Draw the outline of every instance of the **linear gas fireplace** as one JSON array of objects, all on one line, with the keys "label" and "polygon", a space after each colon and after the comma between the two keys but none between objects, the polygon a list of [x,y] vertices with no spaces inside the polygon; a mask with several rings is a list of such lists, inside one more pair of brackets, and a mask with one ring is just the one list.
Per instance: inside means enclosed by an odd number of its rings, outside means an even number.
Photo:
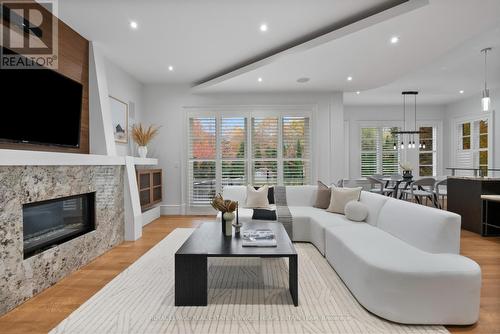
[{"label": "linear gas fireplace", "polygon": [[89,232],[95,229],[95,192],[25,204],[23,206],[23,229],[24,259]]}]

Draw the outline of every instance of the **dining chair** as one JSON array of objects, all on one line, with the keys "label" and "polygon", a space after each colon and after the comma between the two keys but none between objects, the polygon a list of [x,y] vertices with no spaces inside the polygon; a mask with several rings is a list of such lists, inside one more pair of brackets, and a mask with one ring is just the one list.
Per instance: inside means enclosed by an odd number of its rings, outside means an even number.
[{"label": "dining chair", "polygon": [[[439,208],[443,209],[445,206],[445,200],[447,197],[447,178],[444,179],[436,182],[434,190],[435,198]],[[441,203],[440,201],[441,198]]]},{"label": "dining chair", "polygon": [[402,190],[402,193],[410,197],[411,200],[416,200],[418,203],[423,204],[423,198],[426,202],[430,199],[434,206],[438,207],[437,206],[434,196],[434,192],[436,181],[434,178],[422,178],[417,180],[413,182],[409,185],[409,189]]},{"label": "dining chair", "polygon": [[366,179],[370,182],[371,186],[370,192],[376,193],[384,195],[390,195],[393,193],[394,189],[386,187],[386,182],[383,181],[373,176],[367,176]]}]

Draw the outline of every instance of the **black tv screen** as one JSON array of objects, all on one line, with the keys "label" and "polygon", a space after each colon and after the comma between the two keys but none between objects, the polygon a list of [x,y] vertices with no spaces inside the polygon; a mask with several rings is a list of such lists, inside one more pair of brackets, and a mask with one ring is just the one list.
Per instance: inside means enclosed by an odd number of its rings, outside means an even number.
[{"label": "black tv screen", "polygon": [[0,69],[0,141],[16,142],[74,147],[80,147],[80,124],[82,105],[82,96],[83,88],[81,84],[49,69]]}]

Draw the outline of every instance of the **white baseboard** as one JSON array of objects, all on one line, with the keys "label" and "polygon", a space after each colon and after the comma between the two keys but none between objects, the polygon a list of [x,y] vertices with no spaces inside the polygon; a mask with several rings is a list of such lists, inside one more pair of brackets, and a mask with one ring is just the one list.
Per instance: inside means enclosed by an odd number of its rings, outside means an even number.
[{"label": "white baseboard", "polygon": [[160,206],[156,206],[156,207],[150,209],[142,213],[142,220],[143,226],[147,225],[148,224],[154,220],[160,217],[160,211],[161,213]]},{"label": "white baseboard", "polygon": [[184,204],[176,205],[167,205],[161,204],[160,209],[161,215],[216,215],[215,210],[211,206],[188,208]]},{"label": "white baseboard", "polygon": [[183,215],[185,214],[185,210],[183,205],[160,205],[160,209],[161,215]]}]

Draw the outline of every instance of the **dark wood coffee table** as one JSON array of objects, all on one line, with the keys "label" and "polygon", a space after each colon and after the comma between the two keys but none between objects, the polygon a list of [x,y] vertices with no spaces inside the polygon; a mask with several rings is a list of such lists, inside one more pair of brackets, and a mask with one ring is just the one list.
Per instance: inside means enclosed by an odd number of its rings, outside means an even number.
[{"label": "dark wood coffee table", "polygon": [[207,306],[207,257],[287,257],[289,262],[289,288],[294,305],[298,307],[298,262],[296,250],[285,229],[281,223],[273,222],[269,223],[263,222],[256,223],[252,222],[244,223],[242,230],[267,228],[274,231],[277,239],[277,247],[242,247],[242,239],[234,236],[234,230],[232,237],[226,237],[222,234],[220,222],[206,222],[198,227],[178,250],[175,255],[175,306]]}]

